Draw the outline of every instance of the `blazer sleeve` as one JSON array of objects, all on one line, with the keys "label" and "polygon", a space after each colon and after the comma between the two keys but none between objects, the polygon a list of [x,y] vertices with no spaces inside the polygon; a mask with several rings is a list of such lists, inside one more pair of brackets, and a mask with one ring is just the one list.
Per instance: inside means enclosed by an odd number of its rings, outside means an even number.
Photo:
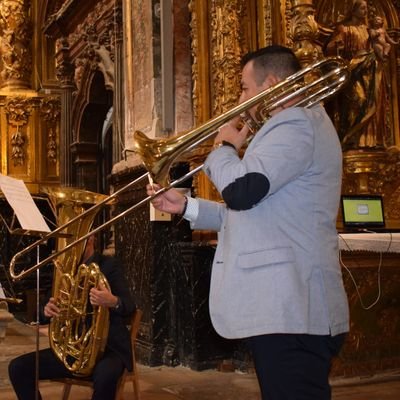
[{"label": "blazer sleeve", "polygon": [[130,291],[127,280],[124,275],[122,266],[118,259],[111,257],[104,257],[103,255],[101,263],[101,270],[105,276],[110,286],[112,294],[119,298],[119,308],[111,308],[110,311],[112,313],[118,314],[122,317],[128,317],[132,314],[136,307],[135,302],[133,296]]},{"label": "blazer sleeve", "polygon": [[303,108],[293,107],[280,112],[265,124],[256,135],[246,151],[242,159],[228,146],[224,146],[210,153],[204,165],[204,169],[220,193],[229,185],[249,173],[257,173],[265,176],[271,185],[267,196],[276,192],[282,187],[302,174],[311,165],[314,148],[314,131],[307,115]]}]

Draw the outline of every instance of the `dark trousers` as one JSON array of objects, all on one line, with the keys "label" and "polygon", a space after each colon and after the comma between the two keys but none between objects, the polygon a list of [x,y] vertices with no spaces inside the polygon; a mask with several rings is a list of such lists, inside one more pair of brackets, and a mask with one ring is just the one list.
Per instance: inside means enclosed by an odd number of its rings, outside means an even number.
[{"label": "dark trousers", "polygon": [[328,381],[332,358],[337,355],[345,339],[345,334],[334,336],[324,336],[300,334],[271,334],[248,338],[247,342],[252,355],[263,400],[331,400],[331,389]]},{"label": "dark trousers", "polygon": [[[106,352],[100,361],[95,366],[92,377],[94,389],[93,393],[92,400],[113,400],[115,396],[117,383],[124,370],[124,364],[116,355],[111,352]],[[35,394],[36,353],[32,352],[18,357],[12,360],[9,365],[9,377],[17,396],[18,400],[35,400]],[[56,357],[51,349],[39,350],[39,380],[72,377],[72,375],[67,369]],[[39,393],[39,400],[41,398]]]}]

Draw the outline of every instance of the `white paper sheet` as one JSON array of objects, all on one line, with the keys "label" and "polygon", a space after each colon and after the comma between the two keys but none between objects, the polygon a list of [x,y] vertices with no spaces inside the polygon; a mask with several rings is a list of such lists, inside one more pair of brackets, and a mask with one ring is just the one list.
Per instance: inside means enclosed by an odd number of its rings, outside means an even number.
[{"label": "white paper sheet", "polygon": [[51,232],[43,217],[36,205],[25,184],[23,181],[0,174],[0,188],[2,191],[8,202],[13,209],[22,228],[30,231],[47,232]]}]

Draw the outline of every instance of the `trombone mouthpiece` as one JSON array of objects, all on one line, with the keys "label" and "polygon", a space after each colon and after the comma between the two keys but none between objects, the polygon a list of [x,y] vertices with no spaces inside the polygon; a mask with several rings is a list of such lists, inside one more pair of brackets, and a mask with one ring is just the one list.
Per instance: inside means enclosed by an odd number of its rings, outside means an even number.
[{"label": "trombone mouthpiece", "polygon": [[250,115],[249,111],[246,111],[241,114],[240,113],[241,120],[249,129],[252,135],[255,135],[260,128],[261,128],[262,124],[258,122]]}]

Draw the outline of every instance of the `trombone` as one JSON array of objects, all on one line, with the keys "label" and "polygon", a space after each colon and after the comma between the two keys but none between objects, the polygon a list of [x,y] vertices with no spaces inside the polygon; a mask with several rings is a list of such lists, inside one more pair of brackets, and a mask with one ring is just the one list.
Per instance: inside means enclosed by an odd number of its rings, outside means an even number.
[{"label": "trombone", "polygon": [[[189,152],[217,133],[218,128],[235,117],[241,116],[248,124],[246,115],[250,109],[258,105],[258,109],[261,121],[256,123],[259,128],[269,117],[270,112],[288,102],[292,101],[293,106],[304,107],[308,108],[330,97],[342,88],[349,78],[349,69],[347,64],[341,57],[329,57],[309,65],[275,85],[265,90],[228,111],[208,121],[189,132],[167,139],[149,139],[141,131],[136,131],[134,135],[134,151],[140,156],[147,172],[129,183],[100,202],[14,255],[10,264],[10,275],[14,280],[18,280],[33,272],[94,234],[106,228],[144,204],[170,189],[179,185],[201,170],[203,165],[199,165],[183,176],[169,183],[168,178],[169,171],[174,162],[183,154]],[[88,214],[109,203],[124,191],[139,183],[146,178],[161,184],[162,188],[154,194],[143,199],[101,225],[31,267],[19,273],[15,273],[15,266],[18,259],[49,239],[62,233],[65,228]],[[249,129],[254,131],[254,126]]]}]

